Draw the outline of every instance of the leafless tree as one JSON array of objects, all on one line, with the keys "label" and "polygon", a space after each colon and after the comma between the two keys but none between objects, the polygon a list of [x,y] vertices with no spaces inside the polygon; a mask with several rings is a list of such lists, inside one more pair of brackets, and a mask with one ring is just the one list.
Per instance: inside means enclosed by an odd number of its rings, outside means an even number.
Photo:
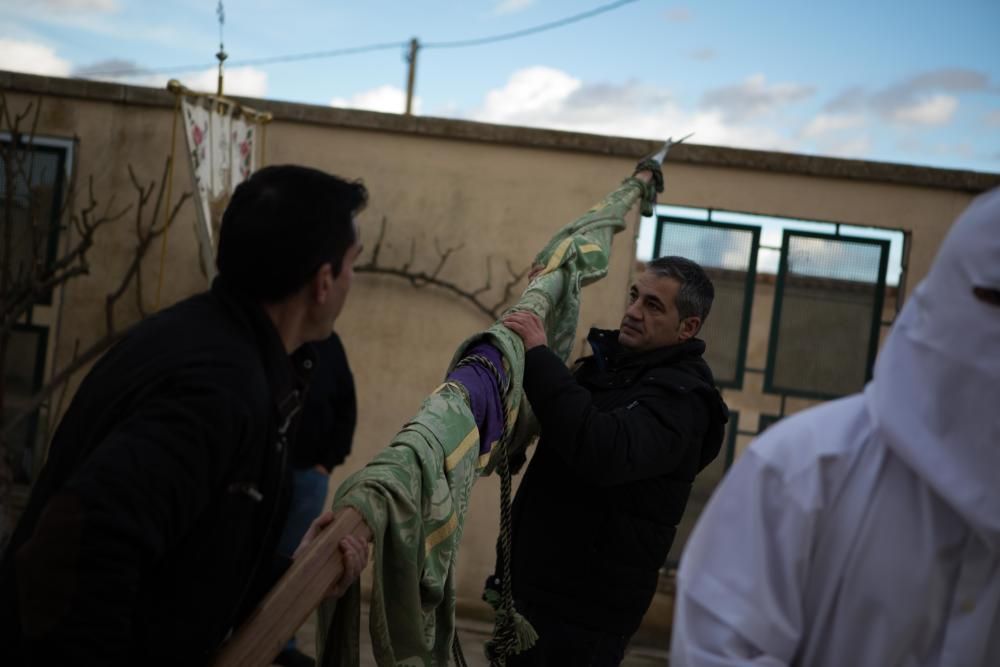
[{"label": "leafless tree", "polygon": [[[2,217],[0,221],[0,410],[0,553],[9,536],[9,525],[2,513],[9,508],[14,479],[8,444],[16,429],[43,407],[49,407],[48,414],[58,415],[71,377],[100,356],[134,324],[134,313],[124,317],[115,309],[133,286],[139,318],[146,316],[142,301],[141,266],[155,240],[165,234],[191,193],[183,193],[163,211],[170,161],[167,157],[159,182],[144,183],[129,165],[128,169],[135,196],[131,203],[119,206],[112,194],[103,205],[94,190],[93,177],[88,178],[85,192],[78,193],[73,182],[66,184],[61,211],[47,215],[32,180],[36,172],[35,157],[35,135],[42,103],[34,101],[18,112],[11,109],[5,96],[0,92],[0,130],[10,137],[0,143],[0,169],[2,173]],[[73,358],[53,372],[33,395],[13,406],[6,400],[8,351],[14,328],[26,318],[30,310],[68,282],[90,273],[90,254],[101,240],[101,229],[122,222],[130,216],[134,222],[135,244],[125,270],[104,300],[104,329],[81,349],[81,340],[75,340]],[[65,241],[54,258],[48,254],[48,242],[54,234]]]},{"label": "leafless tree", "polygon": [[486,276],[482,285],[474,289],[470,289],[457,282],[442,277],[442,272],[450,258],[463,249],[462,245],[449,247],[442,249],[438,239],[433,240],[437,256],[435,266],[428,271],[414,269],[417,244],[415,240],[411,240],[409,258],[402,265],[394,266],[385,264],[380,256],[384,244],[388,225],[387,218],[382,217],[379,233],[368,261],[354,266],[355,273],[369,273],[393,276],[408,281],[415,289],[431,286],[444,290],[464,300],[492,321],[499,318],[503,310],[510,302],[514,289],[528,273],[529,269],[516,272],[508,259],[505,264],[508,275],[507,279],[500,285],[501,293],[495,300],[489,300],[489,295],[495,292],[493,281],[493,258],[488,256],[486,260]]}]

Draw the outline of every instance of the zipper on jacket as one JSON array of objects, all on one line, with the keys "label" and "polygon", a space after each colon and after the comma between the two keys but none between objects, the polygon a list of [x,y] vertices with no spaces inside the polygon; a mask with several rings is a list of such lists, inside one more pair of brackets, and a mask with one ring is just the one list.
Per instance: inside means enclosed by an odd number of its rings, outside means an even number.
[{"label": "zipper on jacket", "polygon": [[[296,389],[281,403],[279,410],[283,411],[289,400],[295,401],[286,415],[281,415],[284,419],[278,430],[278,436],[275,442],[275,449],[279,456],[279,467],[278,484],[274,505],[262,536],[263,545],[268,545],[279,512],[281,501],[280,490],[284,483],[287,466],[288,449],[287,434],[294,417],[302,408],[302,404],[298,399],[300,394]],[[262,552],[249,572],[247,581],[233,608],[232,617],[235,622],[235,616],[239,613],[261,567],[269,557],[276,555]],[[231,635],[237,627],[231,626],[227,635]]]},{"label": "zipper on jacket", "polygon": [[240,482],[230,484],[226,492],[233,494],[240,493],[246,495],[253,501],[258,503],[262,502],[264,496],[256,486],[249,482]]}]

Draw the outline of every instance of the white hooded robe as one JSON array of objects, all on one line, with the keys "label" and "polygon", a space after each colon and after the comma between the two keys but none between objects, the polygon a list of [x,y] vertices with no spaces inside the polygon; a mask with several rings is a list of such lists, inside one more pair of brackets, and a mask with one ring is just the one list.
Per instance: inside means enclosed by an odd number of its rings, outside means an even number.
[{"label": "white hooded robe", "polygon": [[979,197],[954,224],[927,276],[906,303],[878,359],[873,379],[863,393],[828,403],[779,422],[752,444],[733,466],[707,506],[683,555],[679,576],[670,666],[797,665],[812,667],[886,667],[897,666],[1000,667],[1000,308],[974,296],[973,287],[1000,290],[1000,189]]}]

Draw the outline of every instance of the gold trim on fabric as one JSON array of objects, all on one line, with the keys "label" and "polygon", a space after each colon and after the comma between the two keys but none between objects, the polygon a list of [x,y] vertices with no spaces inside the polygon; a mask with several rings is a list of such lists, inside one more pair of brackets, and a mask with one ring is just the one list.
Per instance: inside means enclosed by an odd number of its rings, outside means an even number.
[{"label": "gold trim on fabric", "polygon": [[435,530],[425,539],[425,554],[430,552],[436,546],[449,537],[456,529],[458,525],[458,518],[457,514],[453,512],[446,523]]},{"label": "gold trim on fabric", "polygon": [[545,275],[556,269],[561,264],[566,253],[573,241],[573,237],[567,237],[557,246],[545,268],[540,275]]},{"label": "gold trim on fabric", "polygon": [[584,254],[595,252],[603,252],[603,248],[596,244],[584,244],[579,247],[579,251]]},{"label": "gold trim on fabric", "polygon": [[485,467],[489,463],[494,447],[496,447],[497,442],[494,442],[490,450],[480,456],[478,460],[478,468],[481,469]]},{"label": "gold trim on fabric", "polygon": [[446,471],[451,471],[459,464],[471,447],[478,443],[479,437],[479,433],[477,428],[473,428],[462,441],[458,446],[445,460],[445,467]]}]

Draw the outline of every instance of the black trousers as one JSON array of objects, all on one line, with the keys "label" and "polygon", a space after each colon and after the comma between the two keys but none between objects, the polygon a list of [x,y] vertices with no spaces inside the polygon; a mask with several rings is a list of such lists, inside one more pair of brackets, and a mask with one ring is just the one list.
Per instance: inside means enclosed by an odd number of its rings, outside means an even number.
[{"label": "black trousers", "polygon": [[525,602],[516,602],[517,610],[529,620],[539,636],[535,645],[526,652],[508,657],[507,667],[618,667],[623,659],[630,637],[587,628],[561,619],[548,610]]}]

